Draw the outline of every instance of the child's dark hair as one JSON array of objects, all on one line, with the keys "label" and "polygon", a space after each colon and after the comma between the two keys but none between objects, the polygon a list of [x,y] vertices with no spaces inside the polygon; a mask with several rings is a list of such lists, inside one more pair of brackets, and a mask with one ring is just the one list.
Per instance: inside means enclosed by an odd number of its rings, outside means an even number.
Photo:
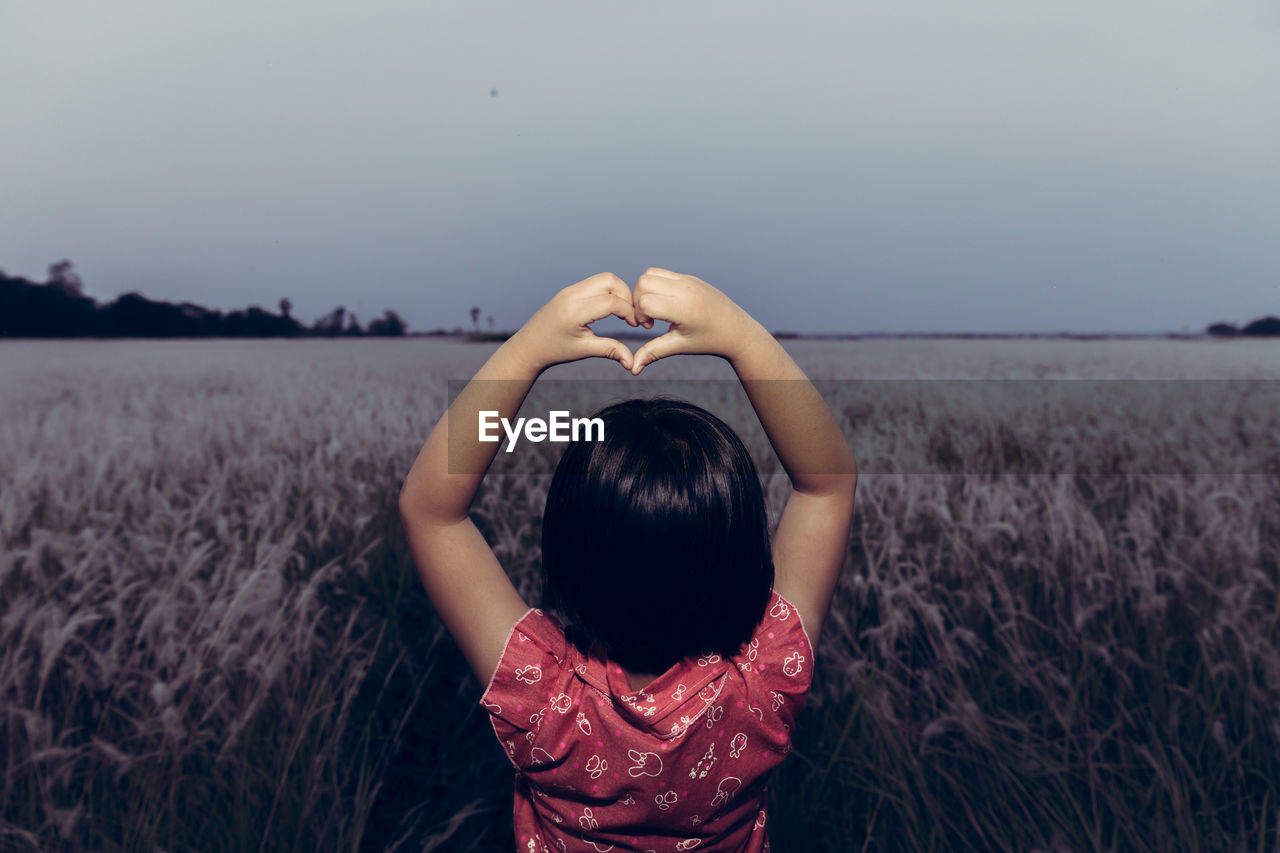
[{"label": "child's dark hair", "polygon": [[683,657],[699,654],[735,655],[763,618],[774,579],[766,509],[756,466],[742,441],[727,424],[699,406],[667,397],[617,403],[596,414],[605,421],[603,441],[570,443],[561,458],[549,489],[543,521],[544,608],[557,612],[569,623],[571,640],[584,652],[597,643],[610,660],[634,672],[661,674]]}]

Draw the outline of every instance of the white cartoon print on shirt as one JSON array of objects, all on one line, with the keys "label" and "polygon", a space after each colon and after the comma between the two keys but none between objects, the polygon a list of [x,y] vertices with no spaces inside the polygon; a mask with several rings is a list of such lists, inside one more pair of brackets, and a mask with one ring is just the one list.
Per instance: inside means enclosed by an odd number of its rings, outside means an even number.
[{"label": "white cartoon print on shirt", "polygon": [[[597,829],[599,825],[590,807],[585,807],[583,815],[579,817],[579,822],[584,831],[589,831]],[[591,846],[600,853],[607,853],[613,849],[613,845],[609,845],[604,847],[599,846],[596,842],[590,841]]]},{"label": "white cartoon print on shirt", "polygon": [[745,733],[739,732],[733,738],[730,745],[729,756],[735,760],[740,757],[748,739]]},{"label": "white cartoon print on shirt", "polygon": [[485,708],[492,713],[502,715],[502,707],[497,704],[482,700],[482,703]]},{"label": "white cartoon print on shirt", "polygon": [[780,621],[786,621],[790,615],[790,609],[785,602],[780,599],[771,607],[769,615]]},{"label": "white cartoon print on shirt", "polygon": [[588,760],[585,766],[586,771],[590,774],[592,779],[598,779],[608,767],[607,761],[599,757],[599,755],[593,754]]},{"label": "white cartoon print on shirt", "polygon": [[661,811],[665,811],[671,808],[678,800],[678,795],[673,791],[668,791],[663,794],[656,795],[654,799]]},{"label": "white cartoon print on shirt", "polygon": [[794,677],[800,674],[805,657],[798,652],[794,652],[784,661],[783,668],[783,673],[789,677]]},{"label": "white cartoon print on shirt", "polygon": [[728,801],[729,797],[733,795],[742,786],[741,778],[730,776],[723,779],[717,787],[717,792],[711,803],[713,807],[718,806]]},{"label": "white cartoon print on shirt", "polygon": [[753,638],[747,647],[745,656],[750,661],[755,661],[757,657],[758,653],[759,640],[757,638]]},{"label": "white cartoon print on shirt", "polygon": [[656,706],[637,707],[637,701],[643,701],[652,702],[653,698],[651,694],[641,694],[642,696],[647,695],[647,699],[638,700],[635,696],[629,694],[621,697],[621,701],[637,712],[647,717],[653,716],[656,711]]},{"label": "white cartoon print on shirt", "polygon": [[711,743],[707,751],[691,769],[689,775],[689,779],[695,779],[706,778],[717,759],[715,755],[715,744]]},{"label": "white cartoon print on shirt", "polygon": [[551,700],[550,705],[551,709],[559,713],[563,714],[568,712],[572,705],[572,699],[566,694],[561,691],[555,698]]},{"label": "white cartoon print on shirt", "polygon": [[580,711],[577,716],[577,724],[580,730],[586,735],[591,735],[592,731],[591,725],[584,713]]},{"label": "white cartoon print on shirt", "polygon": [[529,684],[533,684],[539,681],[542,675],[540,667],[533,664],[529,664],[520,668],[515,671],[515,676],[518,681]]},{"label": "white cartoon print on shirt", "polygon": [[710,705],[718,698],[724,687],[723,679],[707,685],[699,691],[699,696],[706,704]]},{"label": "white cartoon print on shirt", "polygon": [[695,722],[695,718],[684,715],[682,715],[677,723],[673,723],[670,730],[671,736],[680,736]]},{"label": "white cartoon print on shirt", "polygon": [[643,752],[632,749],[628,751],[628,756],[634,765],[628,769],[628,774],[634,778],[645,776],[657,777],[662,772],[663,764],[661,757],[657,754],[652,752]]},{"label": "white cartoon print on shirt", "polygon": [[531,751],[530,756],[531,762],[535,765],[540,765],[554,761],[554,757],[544,749],[535,746]]},{"label": "white cartoon print on shirt", "polygon": [[672,699],[678,701],[683,700],[686,689],[686,686],[682,683],[678,683],[676,690],[672,694]]},{"label": "white cartoon print on shirt", "polygon": [[698,666],[705,667],[718,662],[722,659],[719,654],[713,654],[702,656],[697,659]]},{"label": "white cartoon print on shirt", "polygon": [[781,708],[785,701],[783,695],[775,691],[770,691],[772,709],[775,713]]},{"label": "white cartoon print on shirt", "polygon": [[706,714],[707,724],[707,728],[711,728],[723,717],[724,711],[724,705],[717,705],[709,708]]},{"label": "white cartoon print on shirt", "polygon": [[675,849],[678,851],[686,851],[691,850],[699,846],[702,842],[702,840],[698,838],[690,838],[676,844]]}]

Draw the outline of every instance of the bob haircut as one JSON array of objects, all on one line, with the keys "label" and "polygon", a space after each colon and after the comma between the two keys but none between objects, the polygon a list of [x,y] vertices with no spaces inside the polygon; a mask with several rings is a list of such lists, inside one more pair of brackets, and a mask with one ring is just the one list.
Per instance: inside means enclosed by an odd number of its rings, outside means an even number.
[{"label": "bob haircut", "polygon": [[659,675],[686,656],[716,653],[726,657],[739,653],[765,615],[774,578],[766,509],[757,470],[743,442],[726,423],[702,408],[680,400],[662,397],[618,403],[599,411],[605,430],[601,442],[570,442],[558,464],[548,493],[542,525],[543,606],[565,618],[570,639],[585,654],[597,645],[611,661],[633,672]]}]

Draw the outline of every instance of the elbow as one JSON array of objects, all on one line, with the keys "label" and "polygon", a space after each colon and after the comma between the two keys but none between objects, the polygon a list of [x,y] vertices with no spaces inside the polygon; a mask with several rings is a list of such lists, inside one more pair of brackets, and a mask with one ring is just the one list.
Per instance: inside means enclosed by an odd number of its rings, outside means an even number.
[{"label": "elbow", "polygon": [[793,487],[796,491],[820,497],[846,501],[852,505],[856,491],[858,472],[856,462],[851,453],[820,473],[812,473],[802,477],[793,478]]},{"label": "elbow", "polygon": [[833,481],[830,485],[830,495],[845,504],[851,509],[855,500],[858,476],[857,476],[856,465],[851,472],[833,475]]},{"label": "elbow", "polygon": [[407,482],[399,494],[398,507],[402,523],[407,529],[411,526],[448,526],[467,519],[469,515],[466,506],[459,510],[441,501],[441,496],[428,490],[410,488]]},{"label": "elbow", "polygon": [[858,479],[858,466],[851,450],[849,450],[841,463],[839,473],[835,474],[836,481],[835,485],[838,492],[852,503],[855,496]]}]

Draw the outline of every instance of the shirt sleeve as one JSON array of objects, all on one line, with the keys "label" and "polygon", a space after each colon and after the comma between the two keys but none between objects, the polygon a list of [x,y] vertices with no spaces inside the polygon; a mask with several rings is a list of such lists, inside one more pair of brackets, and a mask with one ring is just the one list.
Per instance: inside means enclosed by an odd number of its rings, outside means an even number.
[{"label": "shirt sleeve", "polygon": [[805,698],[811,684],[814,670],[814,652],[807,632],[794,605],[774,591],[770,604],[753,640],[756,652],[752,667],[757,677],[761,703],[779,719],[788,738],[805,703]]},{"label": "shirt sleeve", "polygon": [[516,768],[522,769],[530,764],[532,743],[552,698],[560,694],[567,676],[567,641],[561,628],[540,609],[530,609],[512,628],[492,678],[479,702],[489,714],[496,735]]}]

